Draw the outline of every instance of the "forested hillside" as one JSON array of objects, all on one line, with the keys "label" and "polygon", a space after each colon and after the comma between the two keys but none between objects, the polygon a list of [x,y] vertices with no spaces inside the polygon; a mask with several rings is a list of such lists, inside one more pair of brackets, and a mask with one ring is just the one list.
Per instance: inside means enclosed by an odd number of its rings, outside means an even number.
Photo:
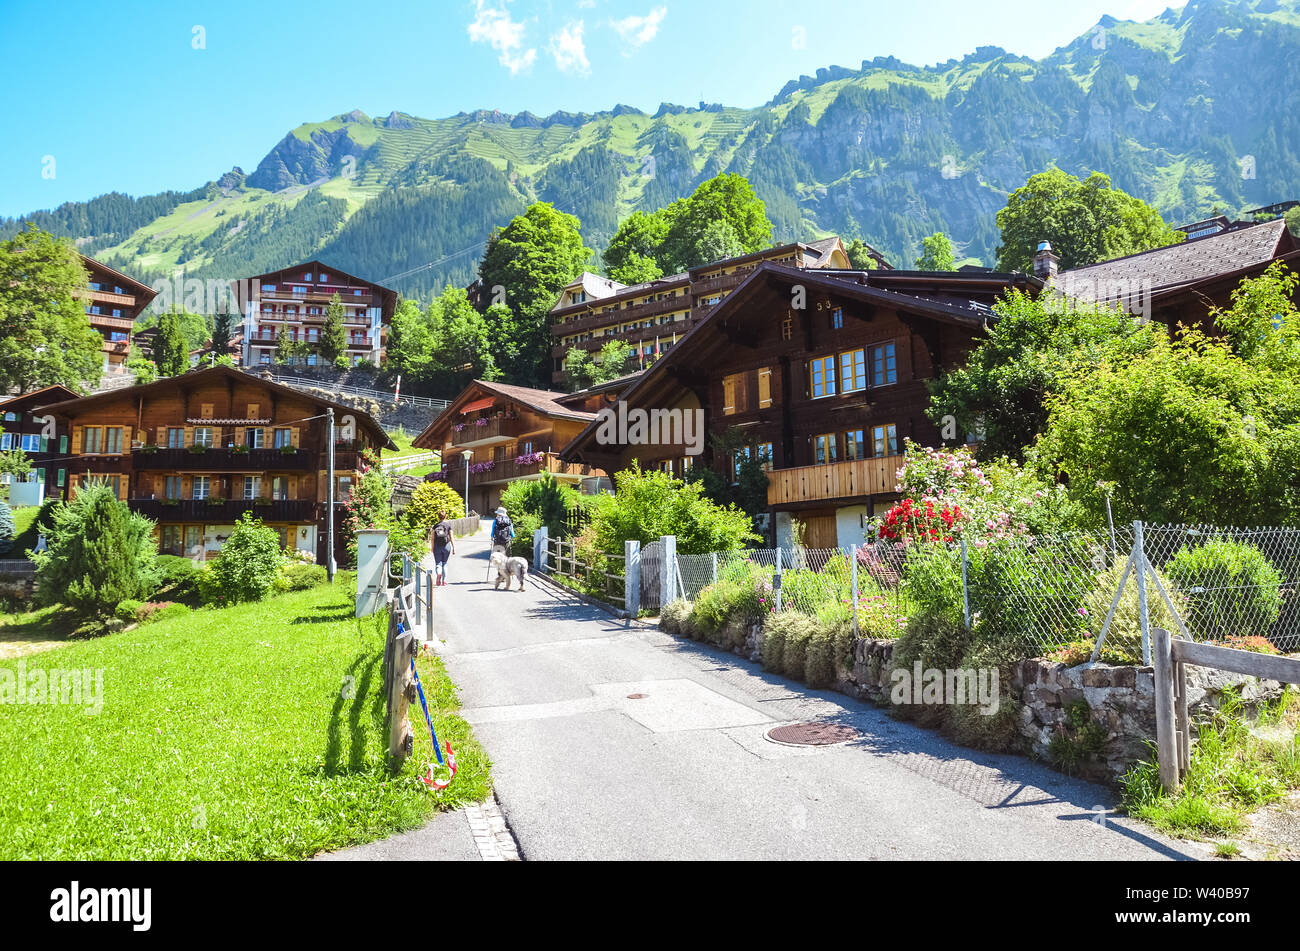
[{"label": "forested hillside", "polygon": [[[81,240],[83,249],[149,281],[183,268],[190,276],[236,277],[312,256],[390,284],[408,296],[428,297],[446,283],[469,281],[489,233],[538,197],[580,217],[586,245],[600,250],[631,210],[660,208],[723,170],[744,174],[764,200],[778,239],[809,238],[832,232],[869,241],[897,263],[911,264],[924,237],[940,229],[953,237],[958,257],[992,263],[998,240],[994,217],[1009,192],[1052,163],[1079,176],[1100,169],[1125,191],[1152,202],[1173,223],[1300,197],[1300,69],[1300,0],[1197,0],[1142,24],[1104,18],[1097,28],[1040,61],[984,47],[962,59],[920,68],[887,57],[794,80],[761,108],[661,106],[653,116],[624,105],[596,115],[558,113],[546,118],[481,111],[433,121],[396,112],[375,120],[357,111],[292,130],[247,176],[237,168],[200,189],[139,198],[111,195],[28,216],[44,229]],[[1,221],[0,236],[13,233],[19,221]]]}]

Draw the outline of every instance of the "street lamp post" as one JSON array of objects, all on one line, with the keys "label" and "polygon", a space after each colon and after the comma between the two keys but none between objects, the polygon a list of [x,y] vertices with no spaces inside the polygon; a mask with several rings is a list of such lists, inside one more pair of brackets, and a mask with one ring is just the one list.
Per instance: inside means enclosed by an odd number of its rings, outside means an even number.
[{"label": "street lamp post", "polygon": [[468,449],[461,452],[465,467],[465,494],[464,498],[465,510],[465,517],[469,516],[469,465],[474,453]]}]

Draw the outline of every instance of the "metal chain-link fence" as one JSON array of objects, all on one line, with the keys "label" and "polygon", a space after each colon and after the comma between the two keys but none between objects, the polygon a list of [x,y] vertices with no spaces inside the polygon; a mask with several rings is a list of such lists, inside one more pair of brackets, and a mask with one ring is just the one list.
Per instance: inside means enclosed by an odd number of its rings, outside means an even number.
[{"label": "metal chain-link fence", "polygon": [[[1082,654],[1116,662],[1146,662],[1150,631],[1158,627],[1192,639],[1248,649],[1288,653],[1300,650],[1300,529],[1223,529],[1205,526],[1142,526],[1135,523],[1106,531],[907,545],[883,542],[841,549],[760,549],[677,556],[673,596],[695,601],[703,597],[752,597],[754,614],[796,610],[825,622],[849,620],[863,637],[895,637],[917,611],[944,610],[1005,643],[1014,643],[1029,655]],[[651,582],[657,594],[658,568]]]}]

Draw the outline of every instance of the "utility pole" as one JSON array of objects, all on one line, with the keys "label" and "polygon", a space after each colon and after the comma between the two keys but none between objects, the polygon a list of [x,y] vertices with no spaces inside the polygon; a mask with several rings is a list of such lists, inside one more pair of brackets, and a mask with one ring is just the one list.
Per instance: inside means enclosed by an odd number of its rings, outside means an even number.
[{"label": "utility pole", "polygon": [[333,582],[336,574],[334,533],[335,517],[334,505],[335,485],[335,442],[334,411],[332,407],[327,412],[328,475],[327,508],[327,571],[329,582]]}]

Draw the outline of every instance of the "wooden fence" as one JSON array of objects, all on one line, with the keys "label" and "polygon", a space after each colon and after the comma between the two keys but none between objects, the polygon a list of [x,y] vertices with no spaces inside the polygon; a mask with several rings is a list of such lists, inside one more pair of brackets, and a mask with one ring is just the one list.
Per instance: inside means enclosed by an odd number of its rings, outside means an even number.
[{"label": "wooden fence", "polygon": [[1187,665],[1210,667],[1280,682],[1300,684],[1300,661],[1292,658],[1233,649],[1176,638],[1163,628],[1155,628],[1152,638],[1158,763],[1161,783],[1168,795],[1175,795],[1180,788],[1182,775],[1190,768],[1191,738],[1185,669]]},{"label": "wooden fence", "polygon": [[398,772],[414,748],[414,736],[409,717],[409,705],[418,701],[412,670],[412,663],[421,642],[419,635],[422,629],[430,640],[433,634],[432,611],[433,573],[424,571],[403,558],[403,582],[390,592],[389,621],[383,663],[390,762],[394,772]]},{"label": "wooden fence", "polygon": [[618,571],[606,571],[603,567],[589,564],[578,557],[576,538],[546,538],[546,574],[566,579],[572,587],[605,601],[626,607],[624,557],[607,555],[604,560]]}]

